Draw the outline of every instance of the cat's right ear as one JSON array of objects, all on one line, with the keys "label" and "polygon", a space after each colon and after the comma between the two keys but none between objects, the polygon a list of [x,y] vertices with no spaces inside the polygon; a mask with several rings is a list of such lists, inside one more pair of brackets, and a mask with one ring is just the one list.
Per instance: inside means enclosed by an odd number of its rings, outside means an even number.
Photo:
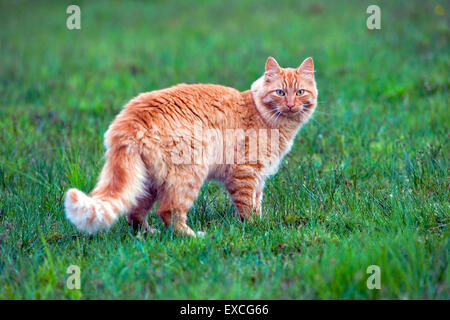
[{"label": "cat's right ear", "polygon": [[265,72],[264,77],[265,75],[265,79],[268,83],[280,70],[280,67],[276,60],[272,57],[268,57],[265,67]]}]

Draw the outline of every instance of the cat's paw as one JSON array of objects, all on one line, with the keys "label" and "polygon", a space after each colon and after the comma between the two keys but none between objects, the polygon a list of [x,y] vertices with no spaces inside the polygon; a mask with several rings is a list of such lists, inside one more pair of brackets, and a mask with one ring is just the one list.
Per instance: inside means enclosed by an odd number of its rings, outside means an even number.
[{"label": "cat's paw", "polygon": [[200,231],[198,231],[195,233],[197,238],[204,238],[206,236],[206,232]]},{"label": "cat's paw", "polygon": [[161,231],[155,228],[151,227],[149,227],[146,231],[145,229],[145,233],[151,235],[156,235],[161,233]]},{"label": "cat's paw", "polygon": [[148,236],[153,236],[161,233],[161,231],[152,227],[148,227],[142,230],[139,230],[136,235],[136,238],[141,239]]}]

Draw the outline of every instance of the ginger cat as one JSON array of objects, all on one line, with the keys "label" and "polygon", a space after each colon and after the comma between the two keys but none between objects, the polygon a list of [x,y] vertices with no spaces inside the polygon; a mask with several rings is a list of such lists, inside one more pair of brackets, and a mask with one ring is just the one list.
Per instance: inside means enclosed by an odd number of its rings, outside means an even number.
[{"label": "ginger cat", "polygon": [[[150,231],[146,216],[154,203],[158,201],[157,212],[167,227],[171,226],[176,233],[192,236],[203,234],[194,232],[186,223],[187,214],[205,180],[212,179],[221,181],[229,192],[240,217],[245,220],[261,215],[261,203],[265,179],[277,171],[278,164],[291,147],[298,130],[312,115],[316,107],[318,93],[314,77],[313,58],[306,58],[298,68],[281,68],[274,58],[269,57],[266,62],[264,75],[253,83],[250,90],[240,92],[230,87],[208,84],[181,84],[170,88],[144,93],[131,100],[114,120],[105,134],[106,161],[96,186],[89,196],[76,189],[68,190],[65,200],[66,217],[81,230],[91,233],[110,227],[123,212],[127,215],[127,221],[136,228],[141,227],[146,231]],[[205,130],[209,134],[201,134],[199,128]]]}]

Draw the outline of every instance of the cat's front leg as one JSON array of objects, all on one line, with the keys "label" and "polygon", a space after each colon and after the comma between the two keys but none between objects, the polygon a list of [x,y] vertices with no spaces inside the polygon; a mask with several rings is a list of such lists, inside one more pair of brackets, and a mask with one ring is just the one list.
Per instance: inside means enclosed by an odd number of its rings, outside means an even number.
[{"label": "cat's front leg", "polygon": [[265,183],[264,179],[261,179],[261,177],[258,181],[258,186],[257,184],[255,203],[256,201],[256,206],[255,208],[257,213],[261,218],[262,214],[262,204],[263,192]]},{"label": "cat's front leg", "polygon": [[230,194],[233,202],[237,210],[241,220],[253,220],[253,216],[261,216],[261,207],[260,203],[262,196],[262,187],[258,178],[258,176],[252,167],[242,165],[240,166],[236,166],[230,170],[225,181],[225,186]]}]

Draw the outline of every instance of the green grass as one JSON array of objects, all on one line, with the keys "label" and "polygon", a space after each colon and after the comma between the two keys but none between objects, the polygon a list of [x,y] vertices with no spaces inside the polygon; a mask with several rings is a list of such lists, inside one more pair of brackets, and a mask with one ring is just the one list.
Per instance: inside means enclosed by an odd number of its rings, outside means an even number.
[{"label": "green grass", "polygon": [[[382,9],[382,30],[366,29],[366,7],[374,1],[307,1],[147,2],[142,1],[124,2],[79,1],[82,17],[82,30],[69,32],[66,27],[66,7],[74,2],[7,1],[0,2],[0,299],[114,299],[118,298],[259,299],[301,299],[306,298],[357,299],[450,299],[449,254],[449,79],[450,57],[448,16],[450,8],[444,1],[375,1]],[[314,56],[320,101],[315,118],[303,128],[277,174],[267,182],[263,204],[264,220],[245,225],[236,220],[230,199],[217,183],[206,184],[189,215],[190,226],[209,233],[205,239],[178,238],[164,229],[153,208],[149,220],[163,232],[155,237],[134,234],[123,218],[111,230],[89,237],[79,232],[65,219],[62,200],[68,187],[91,191],[103,163],[102,134],[123,105],[136,94],[185,82],[220,83],[245,91],[262,72],[265,60],[271,54],[284,66],[297,66],[306,56]],[[68,290],[66,269],[73,264],[81,266],[82,290]],[[367,290],[367,266],[378,265],[381,269],[381,290]],[[444,7],[444,16],[434,12],[437,3]]]}]

